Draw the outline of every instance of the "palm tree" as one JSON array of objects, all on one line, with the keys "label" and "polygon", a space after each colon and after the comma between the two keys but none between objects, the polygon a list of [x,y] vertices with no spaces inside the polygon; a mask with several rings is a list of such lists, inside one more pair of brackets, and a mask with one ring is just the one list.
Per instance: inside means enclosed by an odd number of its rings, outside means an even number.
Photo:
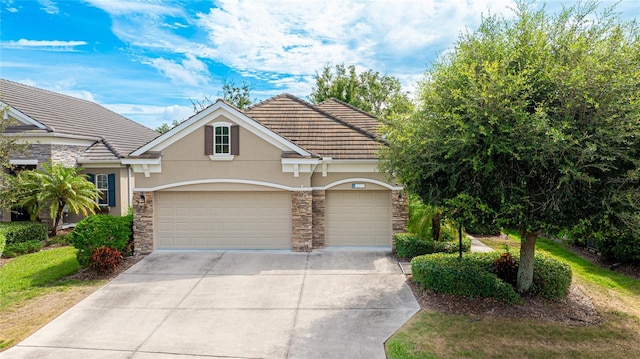
[{"label": "palm tree", "polygon": [[51,235],[55,236],[65,207],[74,213],[82,213],[83,215],[94,214],[99,207],[96,201],[98,194],[95,185],[87,180],[86,176],[78,173],[82,168],[64,167],[61,163],[44,163],[42,169],[34,171],[22,171],[17,178],[19,191],[17,205],[26,208],[30,211],[32,220],[36,219],[39,212],[48,207],[50,215],[53,220]]}]

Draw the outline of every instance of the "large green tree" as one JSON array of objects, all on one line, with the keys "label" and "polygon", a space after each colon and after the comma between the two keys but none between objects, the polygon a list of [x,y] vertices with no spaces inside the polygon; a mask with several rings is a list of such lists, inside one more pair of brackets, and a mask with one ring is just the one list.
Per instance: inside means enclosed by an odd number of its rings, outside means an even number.
[{"label": "large green tree", "polygon": [[98,193],[94,184],[88,181],[85,175],[77,173],[80,169],[73,167],[66,167],[59,163],[44,163],[42,169],[20,172],[14,179],[13,189],[16,200],[15,205],[28,210],[33,221],[42,210],[48,209],[52,220],[50,231],[52,235],[56,235],[57,228],[62,218],[63,211],[66,206],[72,213],[93,214],[99,207],[97,203]]},{"label": "large green tree", "polygon": [[484,18],[476,31],[461,35],[453,50],[429,69],[420,85],[419,110],[409,119],[395,121],[388,129],[387,140],[391,145],[383,154],[386,169],[394,171],[407,188],[419,194],[425,203],[439,205],[463,195],[473,199],[494,212],[504,226],[519,229],[522,235],[518,288],[522,292],[528,291],[532,283],[536,239],[541,232],[570,228],[585,218],[620,218],[619,225],[636,226],[640,202],[640,43],[638,25],[634,22],[625,22],[611,9],[598,12],[598,4],[592,2],[575,4],[552,16],[528,3],[519,0],[511,18],[492,15]]},{"label": "large green tree", "polygon": [[398,78],[381,74],[372,70],[368,70],[358,74],[354,65],[345,66],[343,63],[334,66],[326,65],[321,72],[315,74],[315,84],[309,97],[312,103],[316,104],[331,98],[335,98],[376,116],[382,119],[411,112],[412,105],[407,92],[404,91]]}]

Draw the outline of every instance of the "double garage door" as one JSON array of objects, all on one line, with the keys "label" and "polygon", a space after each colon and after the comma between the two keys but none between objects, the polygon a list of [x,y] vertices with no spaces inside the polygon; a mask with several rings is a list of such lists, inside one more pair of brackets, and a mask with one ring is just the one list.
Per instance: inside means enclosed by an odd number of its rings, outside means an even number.
[{"label": "double garage door", "polygon": [[[155,240],[157,249],[291,249],[291,194],[286,192],[181,192],[157,192],[155,196],[154,212],[155,216]],[[389,191],[326,191],[325,226],[326,246],[391,246],[391,200]]]},{"label": "double garage door", "polygon": [[157,192],[154,207],[155,218],[156,244],[158,249],[284,249],[291,248],[291,194],[284,192]]}]

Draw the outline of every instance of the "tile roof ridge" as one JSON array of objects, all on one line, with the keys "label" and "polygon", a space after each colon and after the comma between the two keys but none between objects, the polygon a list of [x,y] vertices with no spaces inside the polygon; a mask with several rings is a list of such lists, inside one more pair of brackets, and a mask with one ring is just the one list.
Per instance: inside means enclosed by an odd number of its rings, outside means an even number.
[{"label": "tile roof ridge", "polygon": [[246,111],[250,111],[254,108],[281,98],[287,98],[297,102],[310,109],[322,115],[364,135],[378,142],[385,144],[377,135],[360,127],[355,125],[321,109],[314,105],[298,97],[288,93],[283,93],[262,101],[246,109]]},{"label": "tile roof ridge", "polygon": [[313,105],[305,101],[300,99],[310,107],[316,111],[334,120],[335,121],[340,123],[369,137],[374,140],[381,143],[386,144],[379,136],[372,132],[364,129],[356,125],[352,124],[352,123],[341,118],[340,117],[330,113],[317,107],[319,105]]},{"label": "tile roof ridge", "polygon": [[376,116],[359,108],[352,105],[336,98],[332,97],[318,104],[317,106],[319,106],[330,101],[333,101],[347,107],[360,113],[368,116],[374,119],[379,122],[381,122]]},{"label": "tile roof ridge", "polygon": [[47,93],[51,95],[57,96],[61,96],[67,98],[71,100],[83,102],[94,107],[99,107],[112,113],[138,126],[146,129],[151,131],[155,131],[147,127],[120,114],[115,112],[100,104],[91,101],[54,91],[25,84],[18,82],[2,78],[0,78],[0,81],[5,81],[21,87],[36,91]]},{"label": "tile roof ridge", "polygon": [[46,92],[53,95],[61,96],[66,97],[73,100],[82,101],[93,105],[97,105],[98,104],[94,102],[69,95],[38,87],[33,86],[18,82],[2,78],[0,80],[12,83],[12,84],[31,89],[37,91],[42,92]]},{"label": "tile roof ridge", "polygon": [[101,140],[100,140],[107,148],[108,149],[119,158],[123,158],[125,156],[123,156],[108,142],[105,138],[101,138]]},{"label": "tile roof ridge", "polygon": [[296,99],[297,97],[287,93],[283,93],[271,97],[256,103],[242,110],[243,112],[248,111],[250,111],[257,107],[261,106],[267,103],[272,102],[280,98],[287,98]]}]

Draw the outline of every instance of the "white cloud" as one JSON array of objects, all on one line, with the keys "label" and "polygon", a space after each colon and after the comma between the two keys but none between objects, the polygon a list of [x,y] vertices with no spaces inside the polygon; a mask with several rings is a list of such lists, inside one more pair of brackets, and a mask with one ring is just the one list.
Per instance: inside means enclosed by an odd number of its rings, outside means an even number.
[{"label": "white cloud", "polygon": [[16,41],[5,41],[1,42],[2,47],[8,48],[23,49],[30,49],[52,51],[64,51],[68,52],[77,51],[75,47],[87,45],[87,42],[83,41],[75,41],[53,40],[34,40],[20,39]]},{"label": "white cloud", "polygon": [[59,10],[55,2],[50,0],[38,0],[39,4],[42,6],[41,9],[49,14],[54,15],[58,14]]},{"label": "white cloud", "polygon": [[180,62],[180,63],[162,58],[150,59],[144,62],[154,67],[163,75],[175,83],[196,86],[207,83],[209,73],[205,64],[194,56],[190,54],[187,54],[185,59]]},{"label": "white cloud", "polygon": [[507,6],[513,4],[513,0],[469,0],[464,2],[427,0],[421,1],[343,1],[311,2],[276,1],[221,0],[207,13],[198,14],[198,25],[208,32],[210,43],[205,53],[200,53],[240,71],[262,72],[308,76],[312,75],[328,63],[354,64],[363,69],[370,68],[391,75],[404,77],[422,74],[427,63],[437,55],[429,48],[435,45],[445,48],[451,45],[457,36],[467,27],[475,28],[480,22],[481,15],[490,9],[494,12],[509,12]]},{"label": "white cloud", "polygon": [[176,15],[180,13],[179,9],[171,6],[163,5],[158,1],[152,0],[144,0],[140,1],[130,0],[83,0],[87,3],[108,13],[113,16],[135,14],[142,14],[148,16],[158,17],[166,15]]},{"label": "white cloud", "polygon": [[192,107],[188,106],[171,105],[169,106],[159,106],[132,104],[104,104],[103,106],[113,111],[137,122],[149,128],[154,129],[165,123],[171,124],[174,120],[180,122],[194,114]]}]

